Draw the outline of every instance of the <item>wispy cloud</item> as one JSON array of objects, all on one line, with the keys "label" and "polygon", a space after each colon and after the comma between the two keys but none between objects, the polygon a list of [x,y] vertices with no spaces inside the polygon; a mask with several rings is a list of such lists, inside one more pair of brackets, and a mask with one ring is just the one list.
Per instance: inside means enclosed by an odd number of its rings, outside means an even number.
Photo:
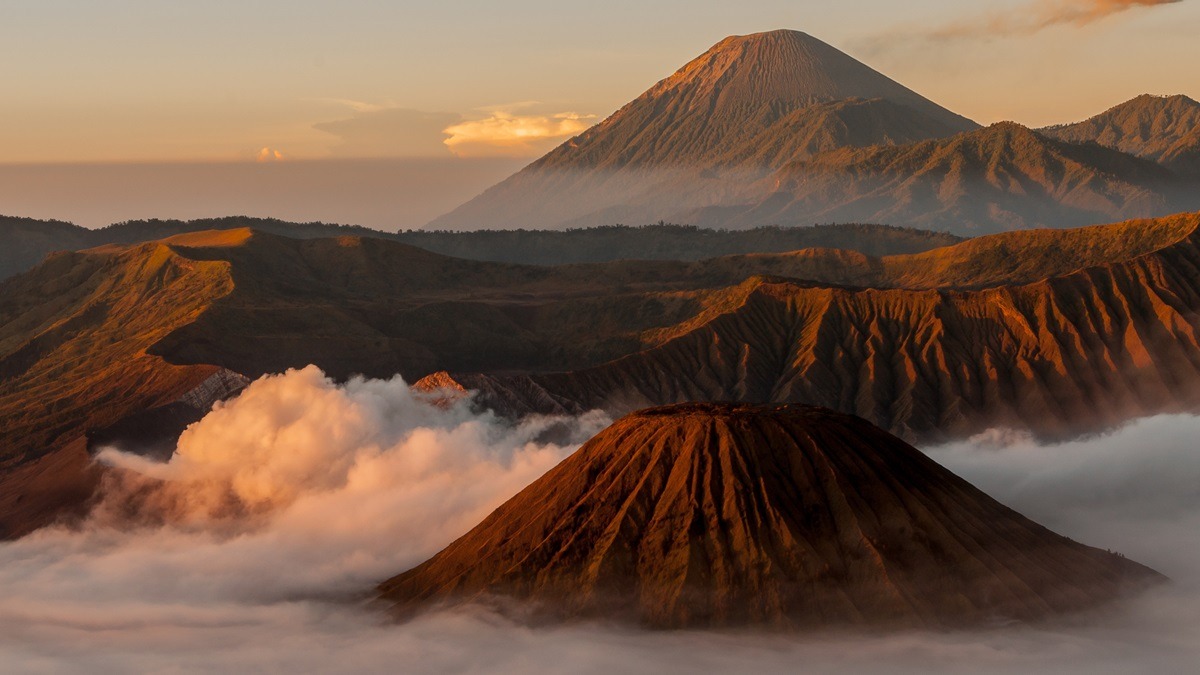
[{"label": "wispy cloud", "polygon": [[947,24],[928,32],[928,36],[939,39],[950,39],[1026,35],[1030,35],[1055,26],[1084,26],[1117,14],[1140,8],[1177,4],[1183,0],[1037,0],[1012,10],[991,12]]},{"label": "wispy cloud", "polygon": [[320,98],[312,100],[348,107],[356,112],[365,113],[376,112],[390,108],[397,107],[392,105],[339,98]]},{"label": "wispy cloud", "polygon": [[339,137],[340,143],[331,150],[335,155],[343,157],[427,157],[446,156],[442,130],[448,126],[462,120],[462,116],[456,113],[432,112],[353,101],[336,101],[356,111],[352,117],[316,124],[313,128]]},{"label": "wispy cloud", "polygon": [[548,145],[579,134],[593,125],[598,116],[573,112],[563,112],[552,114],[518,114],[518,110],[534,105],[530,102],[490,109],[484,118],[463,121],[445,128],[443,132],[447,137],[443,143],[455,154],[461,156],[532,156],[548,150]]}]

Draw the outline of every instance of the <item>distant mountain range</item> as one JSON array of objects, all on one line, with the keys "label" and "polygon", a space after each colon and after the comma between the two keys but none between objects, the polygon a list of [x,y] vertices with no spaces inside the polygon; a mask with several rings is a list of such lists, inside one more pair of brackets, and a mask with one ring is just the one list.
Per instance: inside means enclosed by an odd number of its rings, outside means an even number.
[{"label": "distant mountain range", "polygon": [[1067,227],[1166,214],[1200,207],[1192,182],[1200,133],[1200,104],[1185,97],[1141,97],[1087,122],[1033,132],[1009,122],[986,129],[937,105],[811,36],[790,30],[727,38],[598,125],[430,225],[439,228],[520,227],[552,228],[660,220],[727,228],[851,221],[922,227],[967,235],[1040,227]]}]

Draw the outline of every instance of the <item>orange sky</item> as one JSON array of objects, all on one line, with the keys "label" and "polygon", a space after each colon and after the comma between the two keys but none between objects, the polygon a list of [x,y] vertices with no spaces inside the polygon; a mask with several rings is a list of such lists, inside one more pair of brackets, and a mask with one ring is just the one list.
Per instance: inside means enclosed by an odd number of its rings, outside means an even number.
[{"label": "orange sky", "polygon": [[1141,93],[1184,93],[1200,98],[1200,0],[998,0],[968,4],[946,0],[806,2],[783,0],[739,3],[673,0],[612,2],[576,7],[540,0],[472,1],[413,7],[411,3],[283,1],[186,3],[155,0],[7,0],[0,26],[0,72],[6,93],[0,107],[0,163],[258,161],[351,158],[536,156],[597,121],[726,35],[785,27],[804,30],[840,48],[936,101],[983,123],[1009,118],[1034,126],[1080,119]]}]

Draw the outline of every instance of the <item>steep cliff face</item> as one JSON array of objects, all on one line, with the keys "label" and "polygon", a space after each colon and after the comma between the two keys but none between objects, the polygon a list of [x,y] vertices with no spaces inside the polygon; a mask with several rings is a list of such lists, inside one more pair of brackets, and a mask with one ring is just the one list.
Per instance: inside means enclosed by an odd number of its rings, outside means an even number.
[{"label": "steep cliff face", "polygon": [[810,407],[691,404],[636,412],[620,420],[429,561],[380,585],[381,595],[401,617],[429,604],[498,600],[506,609],[539,617],[624,619],[667,628],[765,624],[791,628],[851,625],[946,627],[1017,620],[1033,621],[1093,606],[1161,578],[1154,572],[1114,554],[1092,549],[1050,532],[991,499],[901,441],[857,418]]},{"label": "steep cliff face", "polygon": [[1157,251],[1096,265],[1040,281],[973,290],[860,289],[816,286],[760,277],[732,290],[688,322],[651,334],[653,346],[598,367],[558,373],[489,377],[480,385],[485,405],[491,392],[509,387],[538,390],[543,399],[572,402],[576,408],[602,407],[618,412],[644,406],[694,400],[731,400],[817,404],[852,413],[910,439],[934,440],[974,433],[996,426],[1025,427],[1049,438],[1102,429],[1139,415],[1196,408],[1200,403],[1200,245],[1192,222],[1190,235]]}]

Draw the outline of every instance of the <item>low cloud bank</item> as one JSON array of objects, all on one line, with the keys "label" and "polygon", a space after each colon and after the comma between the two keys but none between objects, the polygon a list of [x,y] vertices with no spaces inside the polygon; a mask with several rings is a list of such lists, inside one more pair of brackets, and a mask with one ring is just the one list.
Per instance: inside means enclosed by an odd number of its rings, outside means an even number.
[{"label": "low cloud bank", "polygon": [[1093,546],[1119,551],[1174,578],[1178,583],[1200,588],[1200,449],[1200,418],[1189,416],[1158,416],[1137,421],[1115,433],[1051,446],[1040,446],[1022,434],[989,433],[968,441],[929,450],[930,456],[1000,501],[1053,530]]},{"label": "low cloud bank", "polygon": [[[830,636],[793,638],[742,633],[647,633],[598,625],[529,629],[484,613],[437,614],[398,627],[385,622],[362,602],[374,583],[427,557],[480,520],[487,512],[560,460],[607,421],[596,415],[567,420],[538,420],[514,429],[461,403],[442,407],[412,394],[401,380],[332,383],[314,367],[260,380],[189,430],[170,464],[158,465],[110,452],[104,460],[127,471],[91,523],[79,530],[49,529],[0,547],[0,660],[8,670],[27,672],[240,672],[262,670],[318,672],[530,672],[794,671],[799,663],[808,672],[1137,672],[1180,672],[1200,660],[1200,449],[1200,417],[1162,417],[1145,420],[1109,436],[1046,448],[1006,433],[929,451],[934,457],[1009,505],[1069,536],[1121,552],[1171,575],[1177,583],[1105,613],[1060,626],[949,634],[911,633],[885,637]],[[562,445],[538,441],[550,424],[566,425],[571,441]]]}]

